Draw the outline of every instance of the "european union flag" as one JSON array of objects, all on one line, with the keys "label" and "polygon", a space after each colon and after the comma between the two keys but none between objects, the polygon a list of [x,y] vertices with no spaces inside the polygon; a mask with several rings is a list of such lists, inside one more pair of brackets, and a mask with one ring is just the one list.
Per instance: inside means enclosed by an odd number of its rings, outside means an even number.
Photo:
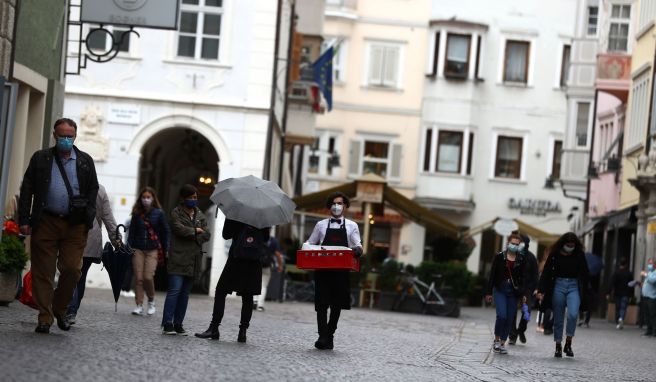
[{"label": "european union flag", "polygon": [[329,112],[332,108],[332,88],[333,74],[332,76],[333,66],[332,64],[334,51],[332,46],[331,46],[313,63],[314,79],[327,102]]}]

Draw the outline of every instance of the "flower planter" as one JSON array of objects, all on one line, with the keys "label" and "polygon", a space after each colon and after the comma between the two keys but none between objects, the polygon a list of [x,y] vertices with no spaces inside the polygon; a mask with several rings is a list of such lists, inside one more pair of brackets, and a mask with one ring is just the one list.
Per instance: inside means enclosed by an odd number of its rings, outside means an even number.
[{"label": "flower planter", "polygon": [[[627,310],[625,315],[624,324],[629,325],[636,325],[638,320],[638,305],[628,305]],[[614,303],[608,303],[607,312],[606,316],[608,321],[613,323],[615,322],[615,318],[616,304]]]},{"label": "flower planter", "polygon": [[18,273],[0,273],[0,305],[6,305],[14,301],[16,295],[17,287],[17,283]]}]

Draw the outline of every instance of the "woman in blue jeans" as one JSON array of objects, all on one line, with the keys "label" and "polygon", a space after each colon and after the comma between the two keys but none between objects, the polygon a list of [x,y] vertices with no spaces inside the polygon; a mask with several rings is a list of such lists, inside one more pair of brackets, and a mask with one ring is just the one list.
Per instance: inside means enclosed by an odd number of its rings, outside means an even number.
[{"label": "woman in blue jeans", "polygon": [[[561,359],[563,350],[567,356],[573,357],[572,342],[576,327],[579,308],[586,310],[586,299],[581,298],[588,283],[589,275],[583,247],[576,234],[569,232],[560,237],[550,250],[540,281],[538,289],[538,299],[542,300],[541,306],[545,308],[551,306],[553,311],[554,321],[554,339],[556,343],[554,356]],[[566,339],[565,348],[561,347],[566,314],[567,312]]]},{"label": "woman in blue jeans", "polygon": [[519,298],[524,304],[527,300],[528,291],[526,289],[527,272],[526,259],[521,253],[521,238],[518,234],[514,233],[509,236],[506,250],[496,255],[493,261],[487,288],[486,300],[490,304],[493,300],[496,307],[495,339],[493,345],[493,351],[502,354],[508,354],[504,344],[508,338],[512,324],[513,317],[516,313]]},{"label": "woman in blue jeans", "polygon": [[207,230],[206,218],[197,206],[198,200],[196,187],[186,184],[180,190],[180,204],[172,211],[170,220],[171,232],[171,240],[169,256],[167,261],[168,287],[162,320],[163,334],[172,335],[188,335],[183,326],[183,322],[186,312],[190,292],[193,285],[193,280],[196,265],[201,254],[201,245],[210,239],[210,234]]}]

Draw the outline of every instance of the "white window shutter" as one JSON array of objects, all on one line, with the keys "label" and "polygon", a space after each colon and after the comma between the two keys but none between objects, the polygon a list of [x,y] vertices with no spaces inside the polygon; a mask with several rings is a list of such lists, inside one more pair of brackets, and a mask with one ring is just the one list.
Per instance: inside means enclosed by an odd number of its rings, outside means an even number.
[{"label": "white window shutter", "polygon": [[360,177],[360,164],[362,157],[362,142],[357,140],[353,140],[350,142],[349,165],[349,177]]},{"label": "white window shutter", "polygon": [[399,47],[388,47],[385,49],[384,66],[384,76],[383,85],[390,87],[397,87],[398,79],[399,57]]},{"label": "white window shutter", "polygon": [[372,45],[370,48],[370,55],[368,83],[371,85],[382,85],[383,81],[383,72],[382,74],[383,63],[384,47],[380,46]]},{"label": "white window shutter", "polygon": [[392,144],[392,150],[390,160],[390,164],[389,181],[401,181],[401,173],[402,151],[402,144]]},{"label": "white window shutter", "polygon": [[435,49],[436,45],[435,41],[438,36],[434,33],[429,33],[428,46],[427,52],[428,51],[426,66],[425,72],[427,76],[435,76],[434,67],[434,63],[435,55],[439,53]]}]

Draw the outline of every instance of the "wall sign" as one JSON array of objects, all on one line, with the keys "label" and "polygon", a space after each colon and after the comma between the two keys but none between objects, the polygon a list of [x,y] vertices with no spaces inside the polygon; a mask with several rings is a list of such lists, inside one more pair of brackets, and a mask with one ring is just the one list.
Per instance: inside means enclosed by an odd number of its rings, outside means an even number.
[{"label": "wall sign", "polygon": [[107,121],[113,123],[123,124],[136,125],[140,124],[140,106],[117,104],[110,104],[108,110]]},{"label": "wall sign", "polygon": [[178,6],[180,0],[85,0],[82,2],[81,21],[88,23],[92,23],[116,25],[125,25],[139,27],[166,29],[177,30]]},{"label": "wall sign", "polygon": [[521,199],[510,198],[508,202],[508,208],[512,210],[519,210],[521,215],[529,215],[544,216],[550,213],[561,213],[561,207],[559,202],[554,202],[546,200],[534,199],[527,198]]}]

